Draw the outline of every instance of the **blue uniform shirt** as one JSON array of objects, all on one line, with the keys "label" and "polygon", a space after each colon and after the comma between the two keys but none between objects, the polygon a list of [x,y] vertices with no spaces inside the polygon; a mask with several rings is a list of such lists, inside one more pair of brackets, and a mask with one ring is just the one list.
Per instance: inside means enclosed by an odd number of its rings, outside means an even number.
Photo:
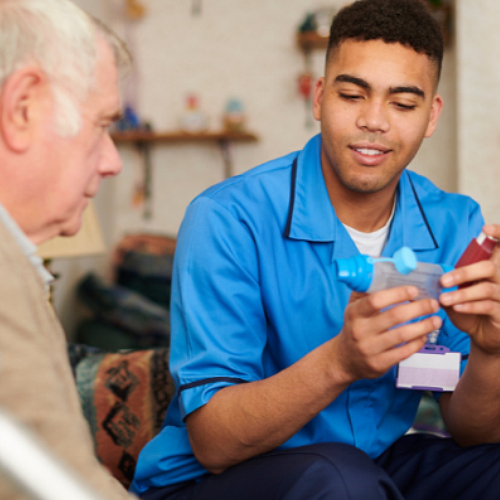
[{"label": "blue uniform shirt", "polygon": [[[138,492],[200,477],[207,472],[195,458],[191,449],[184,420],[187,415],[208,402],[217,391],[226,386],[265,379],[288,367],[339,333],[343,324],[343,313],[350,295],[348,287],[336,280],[332,263],[334,259],[353,256],[359,252],[332,207],[321,171],[320,158],[321,136],[315,136],[302,151],[270,162],[208,189],[190,204],[178,236],[172,287],[171,318],[172,337],[171,368],[178,392],[170,405],[162,431],[141,451],[132,490]],[[421,395],[419,391],[395,389],[396,367],[379,379],[356,381],[281,447],[286,448],[321,442],[341,442],[354,445],[375,458],[407,431],[412,424]],[[390,256],[403,245],[413,248],[420,261],[453,265],[471,240],[479,234],[484,223],[478,205],[467,196],[445,193],[421,176],[405,170],[399,181],[395,214],[383,255]],[[438,342],[464,354],[469,350],[468,336],[454,328],[446,317]]]}]

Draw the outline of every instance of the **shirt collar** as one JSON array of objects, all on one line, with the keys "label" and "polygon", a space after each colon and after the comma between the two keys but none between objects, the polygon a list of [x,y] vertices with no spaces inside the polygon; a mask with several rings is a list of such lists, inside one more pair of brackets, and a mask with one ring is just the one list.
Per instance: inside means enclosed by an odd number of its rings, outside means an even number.
[{"label": "shirt collar", "polygon": [[43,264],[42,258],[36,255],[37,247],[25,234],[0,202],[0,220],[12,235],[20,247],[23,252],[35,268],[41,277],[47,288],[54,279],[54,278],[47,270]]},{"label": "shirt collar", "polygon": [[291,195],[289,211],[289,221],[288,230],[285,235],[292,239],[322,242],[335,241],[335,227],[337,219],[326,188],[321,167],[321,136],[317,135],[310,140],[298,155],[293,169]]},{"label": "shirt collar", "polygon": [[[329,198],[321,167],[321,135],[319,134],[310,140],[296,158],[293,170],[288,223],[285,236],[292,239],[319,242],[335,242],[334,258],[340,257],[339,252],[350,254],[356,249],[343,225],[337,217]],[[417,251],[434,249],[438,246],[429,224],[417,191],[409,172],[405,170],[401,176],[398,186],[398,194],[395,213],[390,230],[389,238],[382,255],[391,255],[402,246],[407,246]]]}]

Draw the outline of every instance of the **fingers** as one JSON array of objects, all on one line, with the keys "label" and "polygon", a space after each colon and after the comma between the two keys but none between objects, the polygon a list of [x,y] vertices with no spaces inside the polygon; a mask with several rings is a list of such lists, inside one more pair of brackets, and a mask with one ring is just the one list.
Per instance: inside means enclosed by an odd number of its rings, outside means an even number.
[{"label": "fingers", "polygon": [[352,303],[357,301],[367,296],[367,294],[365,293],[352,291],[350,296],[349,303]]},{"label": "fingers", "polygon": [[388,307],[415,299],[418,294],[417,288],[412,286],[403,286],[401,287],[393,288],[368,295],[364,294],[352,293],[350,303],[355,303],[352,307],[356,315],[365,317],[369,317],[379,313],[382,310]]},{"label": "fingers", "polygon": [[[491,224],[483,226],[483,231],[486,235],[500,240],[500,225],[496,224]],[[498,264],[500,261],[500,243],[497,243],[493,251],[491,259]]]},{"label": "fingers", "polygon": [[448,288],[461,285],[485,280],[500,283],[500,269],[498,265],[490,259],[473,264],[455,269],[445,274],[441,278],[441,283],[444,287]]},{"label": "fingers", "polygon": [[458,312],[466,314],[472,314],[488,316],[496,316],[500,318],[500,303],[493,301],[483,301],[479,302],[475,302],[453,305],[453,309]]},{"label": "fingers", "polygon": [[[410,340],[402,344],[374,354],[360,352],[363,360],[361,364],[359,358],[353,363],[359,366],[354,368],[354,380],[362,378],[376,378],[381,376],[385,373],[393,366],[417,352],[425,345],[427,338],[426,334],[413,337],[414,333],[410,335],[403,335]],[[407,330],[407,334],[413,328]]]},{"label": "fingers", "polygon": [[488,224],[483,227],[483,232],[488,236],[490,236],[500,240],[500,225],[496,224]]},{"label": "fingers", "polygon": [[431,315],[439,310],[439,303],[435,300],[429,299],[409,301],[419,293],[415,287],[401,287],[379,292],[359,298],[354,302],[350,303],[345,312],[345,320],[354,326],[359,337],[370,334],[383,332],[403,323],[410,321],[423,316]]},{"label": "fingers", "polygon": [[447,274],[449,275],[441,281],[448,282],[450,275],[454,283],[459,284],[466,283],[470,281],[476,283],[467,287],[459,289],[455,291],[442,294],[439,298],[440,303],[447,308],[451,308],[458,313],[500,317],[500,274],[498,266],[491,261],[485,261],[461,268]]},{"label": "fingers", "polygon": [[419,337],[400,346],[389,350],[384,353],[381,357],[381,362],[382,362],[389,366],[393,366],[404,360],[408,358],[412,355],[418,352],[425,344],[427,340],[426,336],[422,337]]},{"label": "fingers", "polygon": [[[437,300],[427,299],[400,304],[368,317],[360,317],[354,307],[346,309],[345,320],[345,325],[354,344],[364,358],[377,355],[384,351],[423,336],[439,328],[442,322],[440,317],[435,316],[427,317],[435,313],[440,309]],[[408,323],[421,317],[425,318],[417,322]],[[372,296],[364,298],[369,303]]]},{"label": "fingers", "polygon": [[425,299],[417,301],[403,304],[391,308],[370,320],[371,326],[381,332],[385,331],[418,318],[436,313],[439,309],[439,304],[436,300],[430,299]]},{"label": "fingers", "polygon": [[[428,317],[439,310],[439,302],[429,299],[413,301],[419,293],[415,287],[405,286],[374,293],[370,295],[353,295],[345,311],[345,322],[337,341],[344,348],[346,365],[345,371],[354,379],[379,377],[392,366],[420,349],[427,340],[426,335],[441,326],[441,318],[434,316]],[[426,318],[416,322],[407,323],[423,316]]]},{"label": "fingers", "polygon": [[442,319],[438,316],[431,316],[420,321],[403,325],[388,331],[378,337],[378,348],[382,351],[390,350],[397,346],[401,346],[402,344],[409,343],[420,338],[424,338],[424,343],[429,333],[440,328],[442,324]]},{"label": "fingers", "polygon": [[490,281],[482,281],[471,286],[454,291],[445,293],[440,296],[440,301],[443,306],[448,307],[454,306],[460,304],[481,301],[495,301],[500,302],[500,285]]}]

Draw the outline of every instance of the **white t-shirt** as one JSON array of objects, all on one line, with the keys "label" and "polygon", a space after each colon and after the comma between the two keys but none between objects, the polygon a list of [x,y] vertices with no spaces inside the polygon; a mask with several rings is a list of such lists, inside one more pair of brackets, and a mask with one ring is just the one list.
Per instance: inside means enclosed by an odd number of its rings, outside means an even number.
[{"label": "white t-shirt", "polygon": [[378,257],[380,256],[387,241],[390,227],[395,211],[395,203],[394,203],[391,214],[386,224],[380,229],[373,232],[367,233],[359,231],[344,224],[345,227],[361,254],[369,255],[373,257]]}]

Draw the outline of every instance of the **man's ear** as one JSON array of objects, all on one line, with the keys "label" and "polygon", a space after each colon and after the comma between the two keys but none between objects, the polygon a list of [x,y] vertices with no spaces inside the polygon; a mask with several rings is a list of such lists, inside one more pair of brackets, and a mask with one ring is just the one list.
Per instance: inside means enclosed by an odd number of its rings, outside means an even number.
[{"label": "man's ear", "polygon": [[313,115],[316,120],[320,122],[321,116],[321,108],[323,93],[324,93],[325,77],[322,77],[317,80],[313,92]]},{"label": "man's ear", "polygon": [[5,146],[15,152],[21,153],[26,151],[29,147],[38,127],[41,123],[44,112],[51,104],[51,97],[50,86],[47,78],[40,68],[33,66],[27,66],[15,72],[7,78],[0,92],[0,130]]},{"label": "man's ear", "polygon": [[427,127],[426,132],[424,137],[428,138],[433,134],[437,126],[438,121],[443,107],[443,101],[442,97],[438,94],[433,97],[433,101],[431,107],[429,119],[429,123]]}]

